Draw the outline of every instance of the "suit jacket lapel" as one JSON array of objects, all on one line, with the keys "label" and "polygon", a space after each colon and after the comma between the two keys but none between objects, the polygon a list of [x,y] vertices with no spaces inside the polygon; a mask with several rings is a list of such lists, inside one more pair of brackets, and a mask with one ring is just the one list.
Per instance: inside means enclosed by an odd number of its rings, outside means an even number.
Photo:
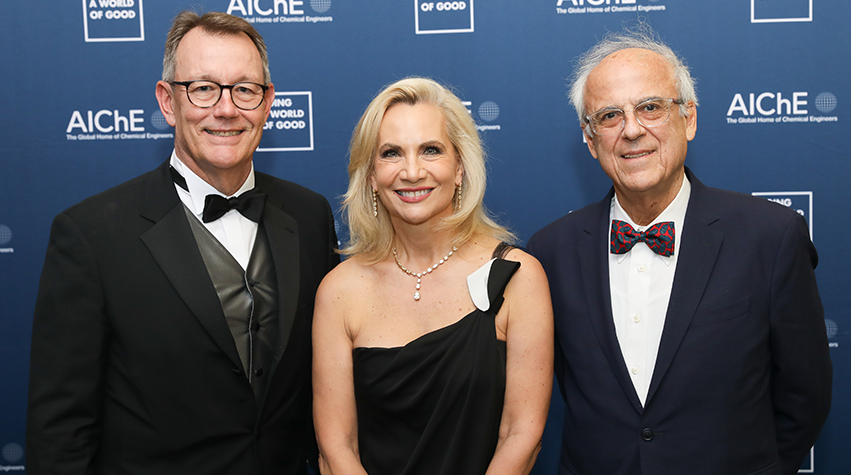
[{"label": "suit jacket lapel", "polygon": [[643,409],[628,372],[617,337],[613,319],[609,275],[608,254],[610,205],[614,192],[612,188],[606,198],[597,204],[598,217],[584,229],[587,235],[579,244],[579,258],[590,322],[596,337],[616,378],[619,382],[628,398],[640,413]]},{"label": "suit jacket lapel", "polygon": [[140,236],[153,257],[180,296],[211,337],[238,368],[242,367],[234,341],[227,324],[220,302],[200,253],[188,222],[182,203],[178,197],[168,171],[168,162],[154,171],[146,193],[146,206],[141,213],[143,217],[153,222],[153,226]]},{"label": "suit jacket lapel", "polygon": [[[283,204],[278,196],[269,195],[267,201],[262,218],[269,242],[272,256],[274,261],[278,290],[280,344],[275,352],[270,374],[274,375],[281,358],[287,347],[298,308],[300,289],[300,257],[298,224],[294,218],[282,210]],[[263,177],[256,174],[257,186],[263,190]]]},{"label": "suit jacket lapel", "polygon": [[686,174],[691,183],[692,188],[681,237],[680,250],[663,331],[656,363],[647,398],[649,403],[669,368],[689,327],[705,289],[712,271],[723,240],[723,234],[710,226],[719,219],[707,195],[707,188],[694,177],[690,170],[686,169]]}]

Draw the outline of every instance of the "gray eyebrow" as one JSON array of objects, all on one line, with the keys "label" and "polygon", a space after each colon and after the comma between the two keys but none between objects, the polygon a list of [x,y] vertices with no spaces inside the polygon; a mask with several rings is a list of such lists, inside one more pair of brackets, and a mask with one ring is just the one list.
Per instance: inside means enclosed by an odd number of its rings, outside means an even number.
[{"label": "gray eyebrow", "polygon": [[[660,96],[647,96],[638,100],[634,107],[636,107],[646,102],[655,100],[668,99]],[[598,110],[591,113],[590,116],[599,112],[615,110],[625,110],[621,107],[615,106],[610,105]]]}]

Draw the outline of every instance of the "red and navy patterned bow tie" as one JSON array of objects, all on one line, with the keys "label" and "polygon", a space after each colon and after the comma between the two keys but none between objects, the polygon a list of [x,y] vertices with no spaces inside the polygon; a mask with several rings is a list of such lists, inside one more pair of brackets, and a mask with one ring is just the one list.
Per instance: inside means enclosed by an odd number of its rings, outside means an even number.
[{"label": "red and navy patterned bow tie", "polygon": [[637,242],[644,242],[654,252],[662,256],[668,257],[673,255],[675,238],[674,222],[663,222],[655,224],[643,232],[635,231],[629,223],[619,220],[613,220],[611,228],[611,243],[610,249],[613,254],[623,254],[631,250]]}]

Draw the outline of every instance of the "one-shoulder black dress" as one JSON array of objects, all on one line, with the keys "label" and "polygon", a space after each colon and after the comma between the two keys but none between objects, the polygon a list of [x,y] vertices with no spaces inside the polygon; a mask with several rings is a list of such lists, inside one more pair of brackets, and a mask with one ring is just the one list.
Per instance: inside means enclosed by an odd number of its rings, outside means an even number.
[{"label": "one-shoulder black dress", "polygon": [[495,451],[503,405],[506,379],[506,343],[496,338],[494,319],[503,301],[504,288],[521,264],[497,258],[492,260],[467,279],[476,309],[456,323],[427,334],[402,347],[392,348],[356,348],[353,352],[353,368],[358,424],[359,450],[362,463],[369,475],[477,475],[485,473]]}]

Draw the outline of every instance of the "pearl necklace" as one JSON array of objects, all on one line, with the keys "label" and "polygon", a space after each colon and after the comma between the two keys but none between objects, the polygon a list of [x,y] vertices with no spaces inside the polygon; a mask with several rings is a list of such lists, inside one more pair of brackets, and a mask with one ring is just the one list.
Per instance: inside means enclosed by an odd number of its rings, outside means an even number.
[{"label": "pearl necklace", "polygon": [[457,251],[457,247],[453,246],[453,249],[437,263],[420,273],[416,273],[404,267],[399,260],[395,246],[392,250],[396,264],[402,271],[417,278],[416,290],[414,294],[413,299],[416,301],[420,300],[421,296],[419,291],[421,287],[421,279],[424,275],[429,274],[445,262]]}]

